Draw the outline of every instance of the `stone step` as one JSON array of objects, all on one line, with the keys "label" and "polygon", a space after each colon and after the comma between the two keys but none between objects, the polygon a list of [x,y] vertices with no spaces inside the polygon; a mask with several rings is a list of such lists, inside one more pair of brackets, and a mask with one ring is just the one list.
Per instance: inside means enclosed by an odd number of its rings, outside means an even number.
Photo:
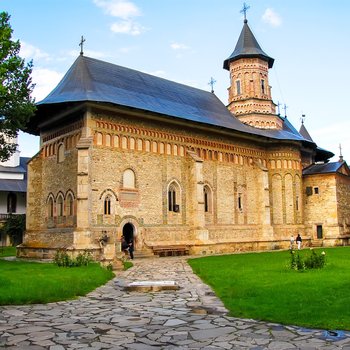
[{"label": "stone step", "polygon": [[323,245],[323,241],[321,240],[312,240],[310,244],[311,246],[312,247],[316,247],[314,248],[318,247],[322,247]]},{"label": "stone step", "polygon": [[138,258],[136,259],[143,258],[152,258],[157,257],[153,252],[152,250],[142,250],[138,251],[134,251],[134,258]]}]

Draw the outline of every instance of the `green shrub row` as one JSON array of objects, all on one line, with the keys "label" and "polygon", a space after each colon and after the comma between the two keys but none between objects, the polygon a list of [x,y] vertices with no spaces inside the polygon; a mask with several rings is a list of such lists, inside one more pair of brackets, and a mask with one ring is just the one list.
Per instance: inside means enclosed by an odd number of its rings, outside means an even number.
[{"label": "green shrub row", "polygon": [[69,255],[66,250],[61,249],[57,251],[54,258],[54,262],[57,266],[62,267],[71,267],[86,266],[90,264],[93,260],[91,253],[85,250],[83,253],[80,253],[74,258],[70,256]]}]

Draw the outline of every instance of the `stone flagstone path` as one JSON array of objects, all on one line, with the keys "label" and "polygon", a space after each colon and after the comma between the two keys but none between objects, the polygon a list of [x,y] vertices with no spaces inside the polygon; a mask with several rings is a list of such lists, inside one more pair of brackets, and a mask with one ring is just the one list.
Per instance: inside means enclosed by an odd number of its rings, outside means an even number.
[{"label": "stone flagstone path", "polygon": [[[282,350],[293,349],[311,350],[315,349],[330,350],[337,349],[350,350],[350,332],[343,332],[341,338],[336,338],[321,330],[309,330],[296,327],[239,319],[227,316],[225,308],[209,287],[203,284],[193,273],[183,257],[136,260],[133,269],[119,273],[116,278],[88,295],[77,300],[53,303],[42,305],[0,307],[0,348],[22,350],[105,349],[138,349],[142,350],[161,349],[245,349],[255,350],[270,349]],[[123,289],[130,281],[173,280],[179,284],[180,290],[147,293],[127,292]]]}]

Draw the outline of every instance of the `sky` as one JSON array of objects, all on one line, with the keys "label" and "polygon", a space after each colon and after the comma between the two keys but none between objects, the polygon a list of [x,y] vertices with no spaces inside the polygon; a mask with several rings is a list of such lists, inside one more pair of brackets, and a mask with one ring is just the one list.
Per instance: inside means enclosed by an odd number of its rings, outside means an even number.
[{"label": "sky", "polygon": [[[222,68],[223,62],[233,51],[243,26],[242,1],[223,0],[20,0],[0,0],[0,11],[7,11],[11,17],[10,22],[13,32],[13,39],[21,41],[20,56],[28,62],[32,60],[34,66],[32,76],[35,87],[33,95],[38,103],[57,85],[79,54],[81,37],[85,36],[84,55],[148,73],[198,88],[210,91],[209,80],[215,78],[214,92],[225,105],[228,99],[229,72]],[[338,160],[341,146],[343,158],[350,163],[350,114],[348,106],[350,77],[349,59],[350,55],[350,0],[247,0],[246,4],[250,7],[247,12],[248,24],[263,50],[275,60],[273,68],[269,70],[269,83],[272,87],[273,102],[287,106],[286,110],[281,108],[281,115],[286,115],[298,131],[301,124],[301,115],[305,115],[304,125],[317,145],[334,153],[333,162]],[[31,157],[39,151],[39,138],[25,133],[19,133],[19,146],[22,156]]]}]

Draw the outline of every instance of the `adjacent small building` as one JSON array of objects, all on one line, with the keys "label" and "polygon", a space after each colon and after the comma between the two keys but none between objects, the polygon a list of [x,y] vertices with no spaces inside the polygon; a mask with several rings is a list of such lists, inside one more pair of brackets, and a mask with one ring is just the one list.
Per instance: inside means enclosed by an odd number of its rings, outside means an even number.
[{"label": "adjacent small building", "polygon": [[350,171],[348,166],[341,157],[338,162],[334,162],[317,164],[313,164],[303,169],[303,182],[305,197],[305,232],[311,239],[311,243],[316,246],[323,244],[325,237],[327,240],[327,245],[335,245],[348,244],[348,240],[342,241],[340,237],[350,237]]},{"label": "adjacent small building", "polygon": [[[26,213],[26,203],[27,181],[27,163],[30,158],[24,157],[20,157],[20,153],[18,149],[8,160],[0,163],[0,223],[7,219],[11,215],[20,215]],[[10,245],[10,241],[8,236],[1,236],[0,243],[3,246]],[[11,142],[17,143],[17,139],[11,140]]]}]

